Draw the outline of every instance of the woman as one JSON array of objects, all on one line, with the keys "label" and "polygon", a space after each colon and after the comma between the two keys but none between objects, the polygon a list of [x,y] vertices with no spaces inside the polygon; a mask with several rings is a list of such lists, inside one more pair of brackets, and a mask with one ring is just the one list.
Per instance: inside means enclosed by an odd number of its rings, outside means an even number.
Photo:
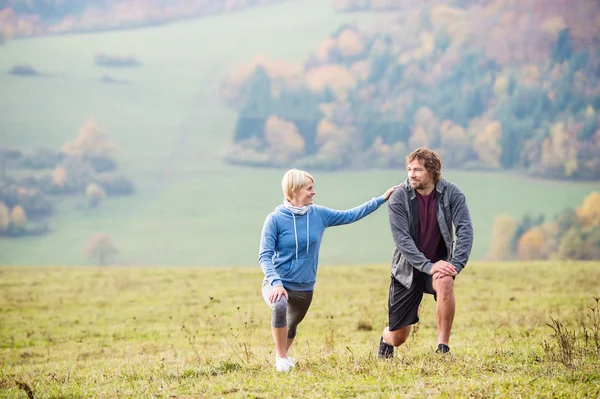
[{"label": "woman", "polygon": [[259,255],[259,261],[265,276],[262,287],[263,298],[272,311],[272,333],[276,349],[276,371],[287,372],[294,364],[293,359],[286,356],[295,337],[297,325],[302,321],[311,303],[317,270],[320,245],[324,230],[328,227],[352,223],[370,214],[386,201],[397,186],[388,189],[384,194],[350,210],[340,211],[313,204],[313,198],[315,194],[313,177],[308,172],[292,169],[285,173],[282,182],[284,197],[283,203],[267,216],[262,232]]}]

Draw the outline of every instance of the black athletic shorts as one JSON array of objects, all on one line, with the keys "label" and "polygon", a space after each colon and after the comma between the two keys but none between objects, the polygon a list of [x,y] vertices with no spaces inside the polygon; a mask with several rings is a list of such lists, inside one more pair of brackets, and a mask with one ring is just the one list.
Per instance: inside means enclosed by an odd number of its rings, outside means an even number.
[{"label": "black athletic shorts", "polygon": [[432,276],[427,273],[420,272],[414,275],[411,287],[408,289],[397,281],[392,275],[389,291],[388,305],[389,313],[389,330],[391,331],[400,329],[406,326],[416,324],[419,320],[418,314],[419,306],[423,297],[423,293],[434,295],[434,300],[436,297],[432,282]]}]

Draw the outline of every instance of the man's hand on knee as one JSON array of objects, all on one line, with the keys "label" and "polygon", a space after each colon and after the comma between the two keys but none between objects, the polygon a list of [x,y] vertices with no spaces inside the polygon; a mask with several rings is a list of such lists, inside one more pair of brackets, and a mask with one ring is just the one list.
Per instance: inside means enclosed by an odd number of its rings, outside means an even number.
[{"label": "man's hand on knee", "polygon": [[435,263],[434,263],[430,271],[430,276],[431,274],[434,280],[438,279],[442,277],[448,276],[452,277],[457,275],[456,269],[453,265],[446,261],[441,260]]}]

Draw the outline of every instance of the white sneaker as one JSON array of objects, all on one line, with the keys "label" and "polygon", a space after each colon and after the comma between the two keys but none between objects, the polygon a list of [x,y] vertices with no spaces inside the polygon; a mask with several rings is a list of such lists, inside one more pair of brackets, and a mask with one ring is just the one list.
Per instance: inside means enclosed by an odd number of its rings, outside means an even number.
[{"label": "white sneaker", "polygon": [[275,369],[276,367],[277,372],[289,372],[289,371],[292,366],[288,358],[276,358]]}]

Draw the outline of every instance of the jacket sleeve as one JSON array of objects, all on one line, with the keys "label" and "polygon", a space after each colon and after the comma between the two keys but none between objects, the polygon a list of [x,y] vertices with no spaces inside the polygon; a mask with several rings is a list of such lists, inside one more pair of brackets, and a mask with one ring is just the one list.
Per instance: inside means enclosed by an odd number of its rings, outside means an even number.
[{"label": "jacket sleeve", "polygon": [[388,205],[388,214],[392,234],[395,245],[398,250],[413,267],[425,273],[429,273],[433,265],[418,249],[413,239],[410,234],[410,230],[408,212],[406,205],[406,193],[400,188],[395,191],[391,196]]},{"label": "jacket sleeve", "polygon": [[277,272],[273,263],[273,257],[275,252],[277,241],[277,225],[276,221],[272,215],[269,215],[266,219],[264,223],[261,235],[259,254],[259,258],[258,258],[261,268],[265,275],[265,277],[272,286],[281,286],[282,284],[281,278]]},{"label": "jacket sleeve", "polygon": [[320,206],[316,206],[326,227],[342,225],[352,223],[357,221],[375,211],[379,206],[385,202],[382,196],[371,199],[370,201],[351,209],[345,210],[335,210]]},{"label": "jacket sleeve", "polygon": [[452,214],[452,222],[455,227],[456,235],[456,246],[449,262],[454,265],[458,273],[466,266],[469,258],[473,243],[474,233],[470,214],[464,194],[455,186],[450,199],[450,206]]}]

